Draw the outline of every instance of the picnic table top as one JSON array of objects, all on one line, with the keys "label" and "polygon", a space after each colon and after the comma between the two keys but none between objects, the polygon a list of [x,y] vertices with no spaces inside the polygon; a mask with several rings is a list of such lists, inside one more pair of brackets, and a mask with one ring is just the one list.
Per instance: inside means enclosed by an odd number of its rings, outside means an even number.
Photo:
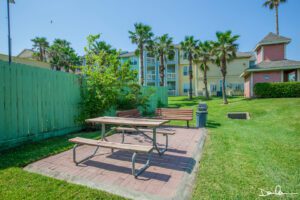
[{"label": "picnic table top", "polygon": [[105,117],[100,117],[91,119],[87,119],[86,122],[89,123],[109,124],[122,125],[133,126],[133,127],[137,126],[154,127],[158,127],[164,124],[169,122],[169,120],[152,119],[146,118],[133,118],[115,117],[111,117],[103,116]]}]

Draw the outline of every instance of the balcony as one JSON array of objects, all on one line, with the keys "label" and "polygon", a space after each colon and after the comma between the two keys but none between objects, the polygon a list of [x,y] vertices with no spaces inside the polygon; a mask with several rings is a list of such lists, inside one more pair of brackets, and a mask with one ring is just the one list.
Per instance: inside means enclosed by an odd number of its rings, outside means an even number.
[{"label": "balcony", "polygon": [[176,96],[176,90],[168,90],[168,96]]},{"label": "balcony", "polygon": [[172,79],[170,80],[175,80],[176,78],[176,73],[167,73],[167,79],[169,80]]},{"label": "balcony", "polygon": [[147,74],[147,81],[155,81],[156,79],[156,75],[154,74]]},{"label": "balcony", "polygon": [[155,58],[147,57],[146,60],[147,66],[155,66]]}]

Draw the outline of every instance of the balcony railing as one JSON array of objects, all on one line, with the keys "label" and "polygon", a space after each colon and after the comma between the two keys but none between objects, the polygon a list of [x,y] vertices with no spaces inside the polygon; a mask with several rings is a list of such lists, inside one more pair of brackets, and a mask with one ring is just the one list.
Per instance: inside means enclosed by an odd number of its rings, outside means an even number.
[{"label": "balcony railing", "polygon": [[168,96],[176,96],[176,90],[168,90]]},{"label": "balcony railing", "polygon": [[156,75],[154,74],[147,74],[147,80],[150,81],[155,81],[156,79]]},{"label": "balcony railing", "polygon": [[155,65],[155,58],[147,57],[146,61],[148,66],[151,65],[149,66]]},{"label": "balcony railing", "polygon": [[167,79],[176,79],[176,73],[167,73]]}]

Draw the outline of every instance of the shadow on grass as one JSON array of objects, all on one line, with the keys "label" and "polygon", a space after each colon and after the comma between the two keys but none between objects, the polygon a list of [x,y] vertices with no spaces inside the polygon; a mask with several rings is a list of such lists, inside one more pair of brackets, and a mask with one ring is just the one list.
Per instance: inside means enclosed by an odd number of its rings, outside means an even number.
[{"label": "shadow on grass", "polygon": [[30,163],[34,162],[43,158],[65,151],[71,149],[74,145],[67,140],[74,137],[80,136],[88,138],[99,138],[100,132],[80,133],[75,133],[62,136],[59,136],[51,138],[36,142],[29,142],[13,148],[1,151],[0,152],[0,170],[5,169],[11,167],[23,167]]},{"label": "shadow on grass", "polygon": [[206,128],[217,128],[221,126],[221,124],[212,120],[208,120],[207,123]]}]

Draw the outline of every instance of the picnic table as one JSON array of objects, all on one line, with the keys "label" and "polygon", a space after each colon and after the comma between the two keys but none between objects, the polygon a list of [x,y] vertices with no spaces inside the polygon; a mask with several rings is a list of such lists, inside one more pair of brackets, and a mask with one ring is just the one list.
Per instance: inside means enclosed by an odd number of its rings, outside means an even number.
[{"label": "picnic table", "polygon": [[[114,125],[124,127],[129,127],[133,129],[137,132],[142,134],[146,137],[152,141],[153,146],[161,156],[167,149],[167,143],[168,141],[166,141],[166,147],[162,149],[159,148],[157,144],[156,138],[157,132],[157,128],[169,122],[169,120],[154,119],[142,118],[134,118],[114,117],[110,117],[104,116],[106,117],[99,117],[91,119],[87,119],[86,122],[89,123],[97,124],[101,124],[102,128],[102,140],[106,140],[105,137],[106,136],[105,125]],[[152,137],[145,133],[150,131],[144,131],[149,129],[152,130]],[[124,138],[123,137],[122,143],[124,142]],[[166,139],[167,140],[167,136]]]}]

